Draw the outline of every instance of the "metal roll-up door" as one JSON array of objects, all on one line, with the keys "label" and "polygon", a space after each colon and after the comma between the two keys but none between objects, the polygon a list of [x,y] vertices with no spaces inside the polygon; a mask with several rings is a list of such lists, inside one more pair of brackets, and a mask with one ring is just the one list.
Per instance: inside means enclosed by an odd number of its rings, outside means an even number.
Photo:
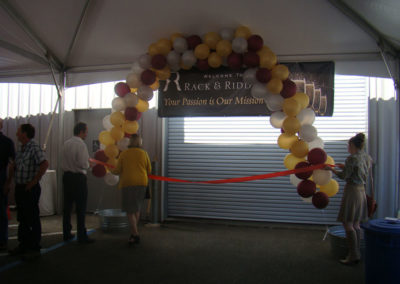
[{"label": "metal roll-up door", "polygon": [[[281,132],[269,125],[269,117],[205,117],[201,118],[169,118],[167,122],[166,175],[170,177],[199,181],[250,176],[287,170],[283,165],[283,160],[288,151],[278,148],[276,141]],[[213,184],[166,183],[166,217],[190,217],[241,220],[320,224],[335,224],[344,183],[338,180],[340,187],[339,194],[331,198],[328,207],[323,210],[316,209],[311,203],[303,201],[289,180],[289,176],[239,183]],[[325,151],[337,161],[343,163],[347,155],[347,140],[358,132],[367,132],[368,79],[361,77],[335,76],[335,87],[334,115],[330,117],[317,117],[313,125],[317,128],[319,136],[325,141]]]}]

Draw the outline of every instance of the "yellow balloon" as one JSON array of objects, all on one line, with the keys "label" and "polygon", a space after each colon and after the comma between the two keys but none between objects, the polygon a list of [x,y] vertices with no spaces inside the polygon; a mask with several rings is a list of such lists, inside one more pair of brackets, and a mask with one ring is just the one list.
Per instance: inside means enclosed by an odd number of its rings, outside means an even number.
[{"label": "yellow balloon", "polygon": [[274,94],[278,94],[282,91],[283,87],[283,84],[281,80],[276,78],[272,78],[267,84],[267,88],[270,92]]},{"label": "yellow balloon", "polygon": [[152,43],[148,48],[148,54],[151,56],[153,56],[160,53],[158,49],[158,47],[156,43]]},{"label": "yellow balloon", "polygon": [[183,37],[183,34],[181,33],[175,33],[171,35],[170,39],[172,43],[173,43],[176,38]]},{"label": "yellow balloon", "polygon": [[268,46],[264,46],[258,51],[257,52],[257,53],[259,56],[260,57],[269,53],[272,53],[272,51]]},{"label": "yellow balloon", "polygon": [[291,135],[286,133],[282,133],[278,138],[278,146],[283,149],[290,149],[292,146],[294,142],[298,141],[298,137],[295,135]]},{"label": "yellow balloon", "polygon": [[139,125],[137,121],[132,121],[126,120],[122,127],[122,128],[124,132],[129,134],[133,134],[137,132],[139,128]]},{"label": "yellow balloon", "polygon": [[168,39],[163,38],[159,40],[158,40],[156,44],[157,49],[159,52],[159,54],[161,54],[165,56],[170,52],[172,48],[172,44],[170,40]]},{"label": "yellow balloon", "polygon": [[[167,65],[165,68],[158,70],[154,70],[156,74],[159,79],[160,80],[164,80],[168,79],[171,75],[171,72],[169,67]],[[157,83],[157,80],[156,81]],[[157,88],[158,90],[158,87]]]},{"label": "yellow balloon", "polygon": [[308,145],[305,141],[301,140],[298,140],[293,143],[291,148],[290,149],[291,153],[295,156],[299,158],[301,158],[305,157],[308,153],[309,149],[308,150]]},{"label": "yellow balloon", "polygon": [[114,144],[110,144],[109,146],[108,144],[104,150],[105,155],[109,158],[114,158],[118,156],[119,152],[119,151],[118,147]]},{"label": "yellow balloon", "polygon": [[299,113],[301,109],[300,105],[296,100],[292,98],[289,98],[284,100],[282,108],[283,108],[283,112],[288,116],[295,116]]},{"label": "yellow balloon", "polygon": [[226,40],[221,40],[217,43],[216,47],[216,51],[218,55],[222,57],[226,57],[230,54],[232,53],[232,45],[230,41]]},{"label": "yellow balloon", "polygon": [[101,132],[100,132],[98,137],[101,144],[106,145],[114,144],[115,142],[115,141],[112,137],[110,132],[108,131],[103,131]]},{"label": "yellow balloon", "polygon": [[136,93],[137,92],[137,88],[130,88],[131,93]]},{"label": "yellow balloon", "polygon": [[[118,160],[114,158],[109,158],[106,163],[115,167],[117,166]],[[109,168],[108,166],[107,168]]]},{"label": "yellow balloon", "polygon": [[262,53],[262,54],[263,55],[259,56],[260,60],[260,67],[265,68],[271,69],[275,66],[277,62],[277,58],[275,54],[271,51],[267,52]]},{"label": "yellow balloon", "polygon": [[299,120],[295,117],[287,117],[283,122],[282,127],[285,132],[285,133],[294,135],[296,133],[299,131],[301,126]]},{"label": "yellow balloon", "polygon": [[196,58],[202,60],[208,58],[208,57],[210,53],[210,49],[208,45],[203,43],[204,44],[201,44],[197,45],[194,51],[194,54]]},{"label": "yellow balloon", "polygon": [[222,60],[221,56],[219,56],[216,52],[212,52],[208,58],[208,62],[209,66],[213,68],[217,68],[221,66],[222,64]]},{"label": "yellow balloon", "polygon": [[210,32],[206,34],[205,33],[203,42],[211,49],[215,50],[218,42],[221,40],[221,36],[218,33],[214,32]]},{"label": "yellow balloon", "polygon": [[320,185],[320,191],[325,193],[329,196],[327,197],[331,197],[337,194],[339,190],[339,185],[337,181],[333,179],[332,179],[325,185]]},{"label": "yellow balloon", "polygon": [[301,109],[302,109],[306,108],[309,104],[309,96],[307,94],[303,93],[296,93],[292,98],[296,100],[300,105]]},{"label": "yellow balloon", "polygon": [[110,116],[110,120],[111,124],[118,127],[122,126],[123,122],[125,121],[125,117],[123,113],[119,111],[115,111],[117,112],[113,112]]},{"label": "yellow balloon", "polygon": [[121,140],[124,136],[124,132],[123,132],[121,127],[117,126],[114,126],[110,131],[110,133],[112,137],[115,141],[117,141]]},{"label": "yellow balloon", "polygon": [[286,155],[284,159],[284,166],[289,170],[290,170],[294,169],[296,165],[300,162],[305,161],[305,159],[303,158],[299,158],[295,156],[291,153],[290,153]]},{"label": "yellow balloon", "polygon": [[335,165],[335,161],[334,160],[331,156],[327,155],[327,160],[326,158],[325,164],[331,165]]},{"label": "yellow balloon", "polygon": [[272,77],[278,78],[278,79],[282,80],[282,81],[287,79],[289,75],[289,70],[286,66],[282,64],[278,64],[272,68],[271,73]]},{"label": "yellow balloon", "polygon": [[155,82],[151,85],[150,86],[151,89],[153,90],[157,90],[158,89],[160,85],[159,84],[159,79],[157,78]]},{"label": "yellow balloon", "polygon": [[241,26],[237,28],[234,35],[236,37],[242,37],[246,39],[248,39],[251,35],[252,34],[249,28],[245,26]]},{"label": "yellow balloon", "polygon": [[140,112],[144,112],[148,110],[149,108],[149,103],[147,101],[139,99],[138,102],[139,103],[135,106],[138,111]]}]

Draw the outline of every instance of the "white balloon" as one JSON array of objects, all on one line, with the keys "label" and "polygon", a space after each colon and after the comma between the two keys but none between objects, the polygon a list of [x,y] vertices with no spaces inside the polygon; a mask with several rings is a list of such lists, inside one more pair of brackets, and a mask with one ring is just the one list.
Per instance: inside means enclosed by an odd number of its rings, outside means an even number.
[{"label": "white balloon", "polygon": [[140,74],[131,72],[131,73],[128,74],[126,78],[126,82],[130,88],[137,88],[141,86],[142,84],[140,77]]},{"label": "white balloon", "polygon": [[127,150],[130,143],[130,139],[126,137],[123,138],[117,142],[117,145],[120,151],[122,151]]},{"label": "white balloon", "polygon": [[192,50],[188,50],[184,52],[182,56],[182,62],[185,66],[190,67],[191,67],[195,64],[197,60],[195,56],[193,51]]},{"label": "white balloon", "polygon": [[106,148],[106,145],[104,145],[100,143],[100,149],[103,150]]},{"label": "white balloon", "polygon": [[295,174],[291,174],[290,177],[290,183],[296,187],[298,186],[298,184],[303,180],[298,178],[298,176],[297,178]]},{"label": "white balloon", "polygon": [[313,171],[313,176],[312,174],[313,180],[314,182],[319,185],[323,185],[328,184],[332,177],[332,172],[328,170],[324,170],[318,169]]},{"label": "white balloon", "polygon": [[254,98],[258,98],[265,99],[267,95],[267,90],[265,85],[261,83],[254,83],[251,89],[251,94]]},{"label": "white balloon", "polygon": [[126,107],[126,105],[124,99],[120,97],[117,97],[112,100],[112,108],[116,111],[121,111],[125,109]]},{"label": "white balloon", "polygon": [[181,37],[177,37],[174,41],[173,43],[173,47],[176,52],[182,53],[187,50],[188,47],[186,39]]},{"label": "white balloon", "polygon": [[110,115],[106,115],[103,119],[102,123],[104,128],[109,131],[110,130],[114,127],[113,126],[110,121]]},{"label": "white balloon", "polygon": [[238,38],[233,39],[232,44],[232,50],[237,53],[244,53],[247,49],[248,44],[246,39],[241,37],[236,37]]},{"label": "white balloon", "polygon": [[138,60],[140,67],[144,69],[147,69],[151,67],[151,56],[147,54],[144,54],[140,56]]},{"label": "white balloon", "polygon": [[306,197],[308,198],[301,197],[302,200],[307,203],[312,203],[312,197]]},{"label": "white balloon", "polygon": [[153,97],[153,90],[148,86],[144,85],[140,87],[139,86],[137,93],[139,98],[146,101],[150,101]]},{"label": "white balloon", "polygon": [[172,72],[176,72],[180,70],[181,69],[179,64],[175,65],[170,65],[170,69]]},{"label": "white balloon", "polygon": [[281,95],[273,94],[268,93],[267,97],[265,99],[266,104],[269,110],[273,111],[277,111],[282,110],[284,99]]},{"label": "white balloon", "polygon": [[219,33],[222,39],[230,41],[234,38],[234,30],[230,28],[225,28],[221,29]]},{"label": "white balloon", "polygon": [[309,142],[308,143],[309,150],[316,148],[319,148],[324,149],[324,143],[322,139],[318,137],[316,137],[313,141]]},{"label": "white balloon", "polygon": [[178,52],[173,50],[174,51],[169,52],[167,56],[167,61],[169,66],[179,66],[180,61],[181,57],[179,53]]},{"label": "white balloon", "polygon": [[283,121],[285,120],[286,116],[286,114],[281,111],[275,111],[277,112],[273,112],[270,117],[270,124],[275,128],[282,128]]},{"label": "white balloon", "polygon": [[139,61],[135,61],[132,66],[131,71],[136,74],[140,74],[145,70],[140,66]]},{"label": "white balloon", "polygon": [[299,137],[303,140],[307,142],[310,142],[316,139],[317,135],[317,129],[313,126],[309,124],[302,125],[299,131]]},{"label": "white balloon", "polygon": [[257,70],[256,68],[249,68],[251,69],[247,69],[243,74],[243,81],[250,84],[254,84],[258,82],[256,78],[256,74]]},{"label": "white balloon", "polygon": [[108,172],[104,177],[104,179],[105,183],[111,186],[112,186],[116,185],[119,181],[119,176],[115,175],[112,174]]},{"label": "white balloon", "polygon": [[299,114],[296,116],[299,121],[301,125],[310,124],[310,125],[314,123],[315,119],[315,111],[310,108],[306,108],[302,110],[301,110]]},{"label": "white balloon", "polygon": [[132,93],[127,93],[129,94],[125,95],[123,99],[124,99],[126,107],[133,107],[137,105],[138,101],[138,96],[136,94]]}]

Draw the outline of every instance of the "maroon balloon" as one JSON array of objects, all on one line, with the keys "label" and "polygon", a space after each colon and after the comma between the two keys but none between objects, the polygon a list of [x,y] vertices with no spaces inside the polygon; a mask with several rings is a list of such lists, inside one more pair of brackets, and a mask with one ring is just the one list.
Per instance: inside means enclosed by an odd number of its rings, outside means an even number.
[{"label": "maroon balloon", "polygon": [[156,75],[154,71],[147,69],[141,73],[141,81],[146,85],[152,85],[156,80]]},{"label": "maroon balloon", "polygon": [[312,198],[312,202],[315,207],[319,209],[322,209],[326,207],[329,203],[329,198],[327,194],[323,192],[318,192],[314,194]]},{"label": "maroon balloon", "polygon": [[151,59],[151,63],[152,67],[159,70],[164,68],[167,64],[167,60],[166,60],[165,56],[164,56],[160,54],[156,54],[158,55],[154,55]]},{"label": "maroon balloon", "polygon": [[272,75],[270,70],[266,68],[259,68],[256,72],[256,76],[257,80],[261,83],[268,83],[270,80]]},{"label": "maroon balloon", "polygon": [[120,82],[116,84],[114,88],[115,93],[120,97],[124,97],[126,94],[130,93],[130,88],[127,83],[122,82]]},{"label": "maroon balloon", "polygon": [[208,70],[210,67],[208,63],[208,60],[206,59],[199,60],[201,59],[197,60],[197,61],[196,65],[199,70],[204,71]]},{"label": "maroon balloon", "polygon": [[99,164],[95,165],[92,169],[92,174],[95,176],[100,178],[105,176],[106,174],[106,168],[102,165]]},{"label": "maroon balloon", "polygon": [[227,58],[227,62],[228,66],[232,69],[240,69],[242,66],[243,62],[242,55],[234,52],[232,52]]},{"label": "maroon balloon", "polygon": [[134,107],[128,107],[125,109],[124,116],[125,114],[125,119],[131,121],[133,121],[138,120],[138,114],[139,114],[138,110]]},{"label": "maroon balloon", "polygon": [[201,38],[197,35],[192,35],[186,38],[188,46],[188,49],[193,49],[193,50],[195,49],[197,45],[201,44],[202,42]]},{"label": "maroon balloon", "polygon": [[[294,175],[300,179],[304,179],[305,180],[309,178],[313,173],[312,169],[311,171],[301,172],[302,173],[297,173]],[[295,169],[296,169],[306,168],[312,165],[307,162],[303,161],[296,164]]]},{"label": "maroon balloon", "polygon": [[247,39],[248,45],[248,50],[255,51],[256,51],[260,50],[263,46],[263,38],[258,35],[252,35]]},{"label": "maroon balloon", "polygon": [[327,154],[326,153],[323,149],[319,148],[314,148],[308,152],[307,159],[309,163],[313,165],[320,164],[324,164],[327,158]]},{"label": "maroon balloon", "polygon": [[297,191],[299,195],[305,198],[313,196],[316,190],[316,186],[315,182],[308,180],[304,180],[300,182],[297,187]]},{"label": "maroon balloon", "polygon": [[243,60],[244,64],[248,67],[254,67],[258,66],[260,61],[259,56],[256,52],[252,51],[251,51],[244,53]]},{"label": "maroon balloon", "polygon": [[295,95],[297,87],[295,83],[291,80],[289,79],[285,79],[287,80],[283,81],[283,88],[281,92],[279,93],[285,98],[289,98]]},{"label": "maroon balloon", "polygon": [[105,154],[104,150],[98,150],[97,152],[96,150],[94,157],[95,159],[103,162],[107,162],[108,158]]}]

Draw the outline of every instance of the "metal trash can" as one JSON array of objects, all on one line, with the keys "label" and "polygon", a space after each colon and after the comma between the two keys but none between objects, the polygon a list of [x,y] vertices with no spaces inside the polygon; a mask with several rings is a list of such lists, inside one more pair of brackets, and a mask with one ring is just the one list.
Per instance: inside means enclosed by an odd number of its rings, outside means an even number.
[{"label": "metal trash can", "polygon": [[127,216],[125,212],[124,211],[123,213],[121,209],[105,209],[97,212],[100,218],[100,226],[103,231],[113,231],[126,230],[129,226],[129,224]]},{"label": "metal trash can", "polygon": [[366,248],[365,253],[365,267],[366,283],[369,284],[396,284],[400,283],[400,223],[383,219],[370,220],[370,221],[362,226],[365,231]]},{"label": "metal trash can", "polygon": [[[347,256],[348,252],[348,245],[346,239],[346,235],[344,227],[340,225],[336,226],[332,226],[328,228],[328,234],[330,241],[330,250],[333,257],[338,260],[339,259],[343,259]],[[364,255],[365,245],[365,241],[362,237],[361,239],[360,246],[361,256],[363,257]]]}]

